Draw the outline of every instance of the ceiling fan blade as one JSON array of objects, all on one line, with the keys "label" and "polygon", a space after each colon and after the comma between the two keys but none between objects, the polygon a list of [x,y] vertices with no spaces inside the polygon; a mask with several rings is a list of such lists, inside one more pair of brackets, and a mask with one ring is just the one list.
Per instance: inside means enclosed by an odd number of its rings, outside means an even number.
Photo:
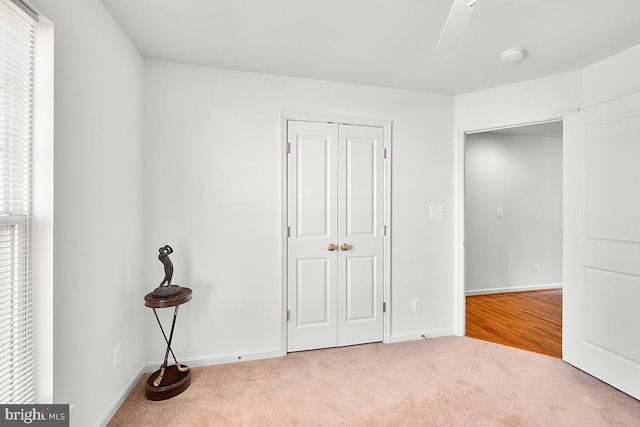
[{"label": "ceiling fan blade", "polygon": [[454,0],[450,10],[436,47],[436,51],[446,49],[451,46],[454,42],[460,38],[470,18],[474,8],[469,0]]}]

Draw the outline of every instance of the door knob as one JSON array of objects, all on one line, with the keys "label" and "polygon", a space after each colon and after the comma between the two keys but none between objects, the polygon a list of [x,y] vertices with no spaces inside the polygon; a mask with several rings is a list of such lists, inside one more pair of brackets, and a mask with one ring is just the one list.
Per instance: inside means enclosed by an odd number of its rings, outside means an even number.
[{"label": "door knob", "polygon": [[340,247],[342,251],[347,251],[349,248],[348,244],[346,243],[342,243]]},{"label": "door knob", "polygon": [[333,243],[329,243],[327,248],[329,252],[330,251],[334,251],[336,248],[336,247]]}]

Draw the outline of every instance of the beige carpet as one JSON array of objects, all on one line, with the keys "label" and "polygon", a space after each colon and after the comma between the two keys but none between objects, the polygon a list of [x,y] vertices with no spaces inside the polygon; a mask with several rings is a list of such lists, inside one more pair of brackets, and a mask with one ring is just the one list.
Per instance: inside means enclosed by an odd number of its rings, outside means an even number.
[{"label": "beige carpet", "polygon": [[153,402],[144,398],[144,376],[110,422],[110,426],[353,426],[640,426],[640,402],[558,359],[465,337],[447,337],[387,345],[377,344],[294,353],[281,358],[192,369],[192,384],[184,393],[169,400]]}]

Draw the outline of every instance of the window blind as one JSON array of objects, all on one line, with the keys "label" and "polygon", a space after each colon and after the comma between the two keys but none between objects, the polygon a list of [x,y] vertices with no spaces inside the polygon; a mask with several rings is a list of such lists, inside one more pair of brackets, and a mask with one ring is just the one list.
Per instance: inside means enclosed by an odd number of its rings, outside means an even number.
[{"label": "window blind", "polygon": [[31,187],[32,147],[34,43],[36,20],[11,1],[0,0],[0,404],[24,404],[35,403],[33,345],[33,315],[31,242],[32,204]]}]

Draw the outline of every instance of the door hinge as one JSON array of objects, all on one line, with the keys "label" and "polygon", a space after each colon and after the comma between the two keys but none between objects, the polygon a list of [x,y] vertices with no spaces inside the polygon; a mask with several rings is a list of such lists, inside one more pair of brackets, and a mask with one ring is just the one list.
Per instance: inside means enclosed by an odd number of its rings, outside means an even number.
[{"label": "door hinge", "polygon": [[386,313],[387,309],[387,305],[386,302],[383,302],[383,313]]},{"label": "door hinge", "polygon": [[383,158],[386,159],[387,157],[387,150],[385,147],[383,150]]},{"label": "door hinge", "polygon": [[290,231],[290,226],[287,226],[287,233],[286,231],[287,237],[290,237],[290,233],[291,229]]},{"label": "door hinge", "polygon": [[387,234],[387,227],[385,224],[383,227],[383,235],[386,236]]},{"label": "door hinge", "polygon": [[286,146],[286,154],[290,154],[290,151],[291,147],[290,143],[287,143]]},{"label": "door hinge", "polygon": [[286,312],[286,321],[289,322],[290,320],[290,312],[288,309]]}]

